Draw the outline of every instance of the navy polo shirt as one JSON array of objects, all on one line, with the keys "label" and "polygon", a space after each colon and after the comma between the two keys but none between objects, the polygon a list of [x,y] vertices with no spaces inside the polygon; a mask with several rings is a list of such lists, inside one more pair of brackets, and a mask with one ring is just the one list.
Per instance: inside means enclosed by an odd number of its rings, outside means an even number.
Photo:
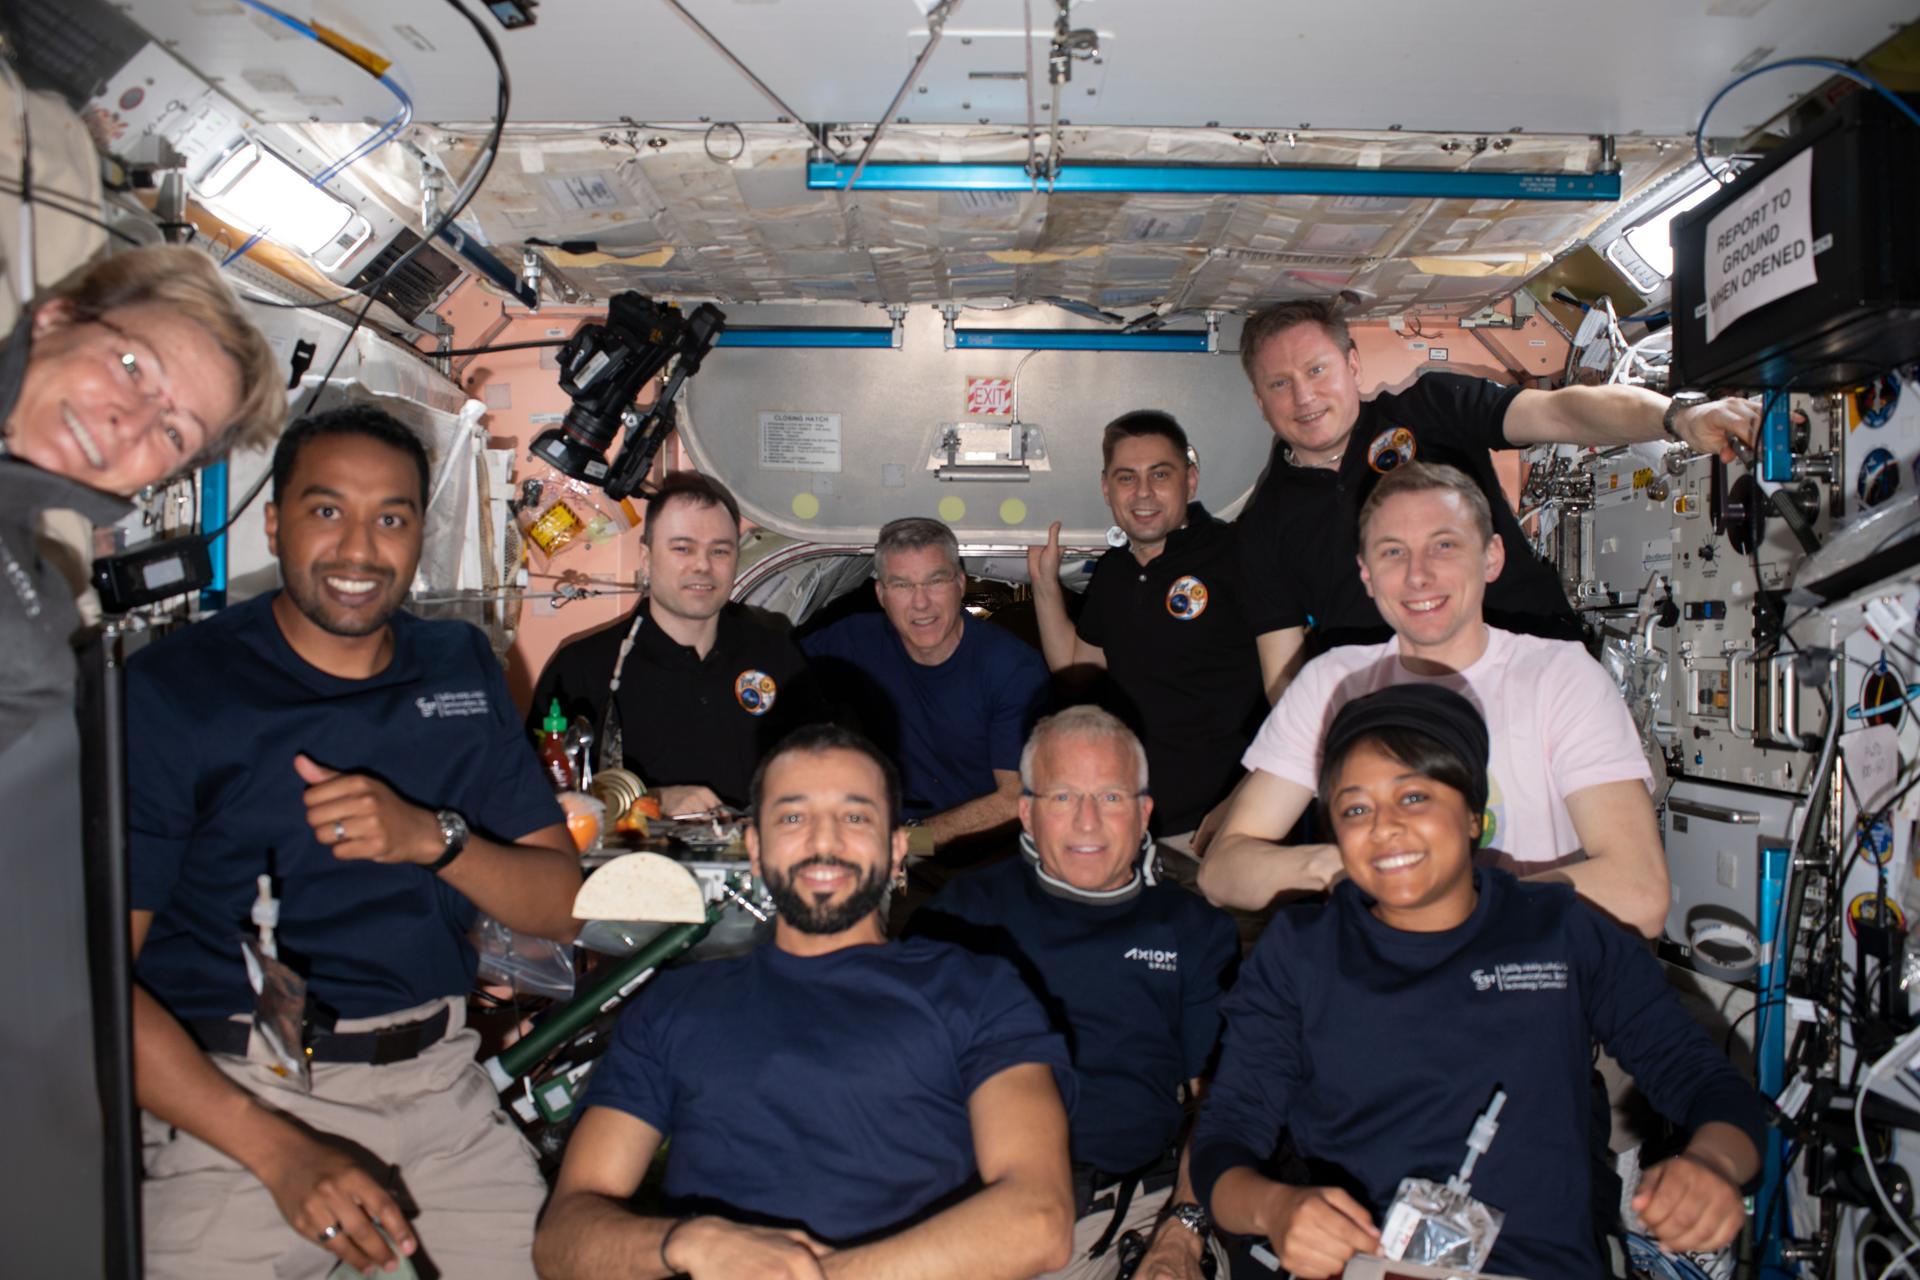
[{"label": "navy polo shirt", "polygon": [[473,904],[425,866],[336,859],[308,827],[296,752],[334,770],[373,774],[415,805],[458,810],[474,831],[508,843],[564,820],[519,723],[498,663],[483,633],[468,624],[393,615],[393,657],[384,671],[361,681],[321,673],[298,656],[281,633],[266,594],[161,639],[132,657],[126,678],[131,907],[156,913],[136,967],[139,980],[180,1018],[221,1018],[253,1008],[240,948],[260,873],[273,873],[280,902],[279,954],[308,976],[311,994],[342,1017],[380,1016],[469,990],[478,961],[466,936],[477,914]]},{"label": "navy polo shirt", "polygon": [[1027,734],[1043,710],[1050,688],[1050,672],[1038,651],[1006,630],[964,614],[961,644],[944,662],[926,667],[913,660],[884,612],[854,614],[804,638],[801,645],[824,679],[857,708],[870,736],[895,759],[901,774],[905,814],[915,818],[940,813],[995,790],[994,770],[1016,771]]},{"label": "navy polo shirt", "polygon": [[1015,963],[1068,1043],[1080,1096],[1070,1124],[1072,1159],[1111,1173],[1124,1173],[1152,1162],[1176,1141],[1183,1116],[1177,1093],[1183,1082],[1205,1074],[1220,1031],[1222,998],[1240,954],[1236,929],[1227,916],[1184,887],[1153,884],[1122,904],[1098,904],[1049,895],[1024,859],[1009,859],[954,879],[912,919],[913,933],[951,940],[979,953],[1004,956]]},{"label": "navy polo shirt", "polygon": [[1142,566],[1127,547],[1111,549],[1100,558],[1089,581],[1076,627],[1081,640],[1104,651],[1117,711],[1140,734],[1148,756],[1157,833],[1191,832],[1243,775],[1238,758],[1268,713],[1254,630],[1248,618],[1234,529],[1195,503],[1188,506],[1187,524],[1169,535],[1159,556]]},{"label": "navy polo shirt", "polygon": [[1228,1000],[1223,1057],[1195,1127],[1190,1165],[1196,1196],[1206,1205],[1222,1173],[1262,1164],[1285,1131],[1309,1166],[1312,1183],[1347,1187],[1379,1221],[1405,1176],[1443,1181],[1458,1169],[1475,1119],[1500,1087],[1507,1095],[1497,1134],[1471,1175],[1473,1195],[1506,1215],[1486,1270],[1526,1277],[1606,1276],[1591,1222],[1590,1072],[1595,1039],[1614,1055],[1658,1111],[1690,1131],[1711,1120],[1735,1124],[1759,1145],[1766,1131],[1765,1103],[1683,1008],[1641,941],[1578,900],[1567,886],[1520,882],[1500,870],[1475,871],[1476,905],[1463,924],[1434,934],[1399,931],[1372,916],[1371,902],[1350,879],[1336,885],[1327,903],[1284,908],[1263,933]]},{"label": "navy polo shirt", "polygon": [[614,1042],[594,1067],[585,1103],[630,1113],[669,1138],[664,1191],[677,1212],[717,1212],[737,1220],[800,1227],[822,1241],[844,1245],[891,1233],[937,1211],[978,1187],[968,1100],[983,1083],[1010,1067],[1035,1062],[1050,1066],[1070,1112],[1075,1094],[1065,1047],[1011,965],[939,942],[916,938],[802,958],[767,943],[746,954],[660,973],[621,1016]]},{"label": "navy polo shirt", "polygon": [[[618,694],[624,765],[651,787],[704,784],[729,805],[744,807],[753,772],[764,755],[792,729],[829,718],[804,658],[787,633],[756,619],[743,605],[730,601],[719,613],[715,643],[703,659],[694,648],[678,643],[648,617],[640,628],[624,667]],[[537,684],[527,717],[527,729],[536,732],[555,696],[569,718],[585,715],[599,734],[615,662],[634,615],[630,613],[611,625],[566,643],[549,661]]]},{"label": "navy polo shirt", "polygon": [[1502,432],[1506,410],[1522,388],[1453,373],[1426,373],[1403,392],[1382,394],[1364,403],[1337,470],[1288,464],[1283,443],[1276,439],[1264,479],[1238,520],[1249,593],[1248,613],[1256,633],[1311,626],[1310,654],[1340,645],[1381,643],[1392,634],[1361,582],[1357,566],[1359,510],[1380,476],[1399,461],[1414,460],[1455,466],[1476,481],[1487,496],[1507,557],[1501,576],[1487,587],[1482,610],[1488,623],[1507,630],[1559,639],[1580,639],[1580,631],[1555,569],[1533,553],[1506,499],[1492,465],[1490,450],[1513,448]]}]

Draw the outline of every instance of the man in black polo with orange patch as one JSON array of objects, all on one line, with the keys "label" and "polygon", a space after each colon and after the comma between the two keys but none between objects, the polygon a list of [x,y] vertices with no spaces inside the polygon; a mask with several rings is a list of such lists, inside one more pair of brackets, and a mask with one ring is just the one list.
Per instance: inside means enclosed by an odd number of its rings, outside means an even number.
[{"label": "man in black polo with orange patch", "polygon": [[1503,573],[1485,591],[1485,621],[1508,631],[1577,640],[1580,634],[1554,569],[1532,553],[1493,471],[1490,451],[1552,442],[1607,447],[1668,437],[1732,461],[1731,436],[1751,443],[1758,423],[1758,404],[1741,398],[1713,400],[1689,392],[1671,399],[1637,385],[1569,386],[1546,392],[1445,372],[1428,372],[1403,391],[1360,400],[1360,360],[1345,322],[1328,301],[1302,300],[1276,304],[1249,317],[1241,333],[1242,362],[1263,415],[1277,438],[1265,478],[1238,520],[1267,695],[1274,702],[1306,658],[1338,645],[1383,642],[1391,634],[1357,576],[1357,513],[1379,477],[1404,461],[1443,462],[1471,476],[1486,493],[1507,558]]},{"label": "man in black polo with orange patch", "polygon": [[1059,524],[1052,525],[1047,546],[1029,549],[1029,568],[1047,661],[1055,672],[1078,665],[1108,669],[1117,710],[1136,727],[1146,748],[1155,790],[1154,830],[1163,844],[1187,853],[1189,836],[1242,775],[1237,754],[1258,730],[1266,712],[1253,630],[1247,616],[1233,529],[1194,500],[1200,475],[1183,429],[1170,414],[1142,409],[1113,420],[1103,434],[1102,492],[1127,543],[1104,554],[1093,572],[1076,626],[1067,616],[1060,574]]},{"label": "man in black polo with orange patch", "polygon": [[794,728],[830,718],[801,653],[787,634],[755,620],[743,606],[728,602],[737,571],[739,512],[735,498],[718,482],[693,472],[669,472],[649,502],[642,534],[642,570],[648,580],[648,593],[632,613],[615,624],[566,643],[549,661],[536,686],[527,722],[533,731],[556,697],[567,718],[585,715],[602,742],[610,731],[619,733],[623,766],[641,777],[668,817],[745,804],[753,771],[764,754]]}]

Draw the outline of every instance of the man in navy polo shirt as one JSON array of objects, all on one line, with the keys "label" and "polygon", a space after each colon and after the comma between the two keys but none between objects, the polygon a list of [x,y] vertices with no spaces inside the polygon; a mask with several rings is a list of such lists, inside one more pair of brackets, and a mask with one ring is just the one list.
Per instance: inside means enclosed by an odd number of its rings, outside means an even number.
[{"label": "man in navy polo shirt", "polygon": [[[530,1243],[544,1188],[532,1151],[500,1111],[462,1018],[478,960],[466,936],[480,910],[521,933],[570,940],[579,862],[484,635],[467,624],[419,621],[398,609],[419,561],[429,469],[424,449],[410,430],[380,410],[355,406],[299,420],[278,442],[265,529],[285,586],[170,635],[134,657],[126,680],[136,1095],[145,1112],[145,1246],[148,1277],[323,1277],[341,1260],[361,1270],[395,1261],[381,1232],[405,1255],[421,1249],[444,1276],[531,1278]],[[250,1019],[256,1003],[241,950],[262,876],[278,900],[277,955],[305,978],[318,1031],[307,1035],[311,1092],[283,1076]]]},{"label": "man in navy polo shirt", "polygon": [[880,530],[875,549],[875,588],[884,614],[863,613],[848,617],[804,638],[801,646],[825,680],[849,694],[868,730],[900,765],[906,814],[928,829],[937,848],[961,838],[1012,829],[1019,795],[1018,762],[1021,745],[1050,692],[1047,665],[1033,648],[1004,629],[972,618],[964,607],[965,577],[954,532],[938,520],[912,517],[891,521]]},{"label": "man in navy polo shirt", "polygon": [[1029,570],[1047,663],[1056,673],[1079,665],[1107,669],[1127,719],[1143,739],[1155,784],[1153,827],[1163,846],[1191,853],[1192,836],[1210,810],[1230,792],[1243,773],[1238,758],[1266,713],[1254,630],[1249,622],[1234,531],[1195,500],[1200,475],[1184,430],[1169,413],[1140,409],[1109,422],[1102,439],[1101,491],[1127,543],[1102,555],[1088,584],[1076,626],[1068,617],[1060,573],[1059,523],[1052,525],[1046,546],[1028,549]]},{"label": "man in navy polo shirt", "polygon": [[913,918],[913,931],[1013,959],[1070,1044],[1080,1093],[1071,1128],[1078,1215],[1072,1261],[1059,1280],[1107,1280],[1120,1263],[1113,1242],[1124,1229],[1150,1235],[1149,1250],[1135,1274],[1145,1280],[1197,1280],[1211,1230],[1187,1180],[1181,1091],[1196,1098],[1221,1029],[1221,999],[1239,953],[1236,929],[1227,916],[1182,887],[1156,882],[1148,822],[1155,802],[1148,792],[1148,758],[1136,736],[1115,716],[1094,706],[1076,706],[1040,721],[1022,754],[1021,857],[957,878]]},{"label": "man in navy polo shirt", "polygon": [[[745,956],[680,967],[658,976],[622,1016],[615,1041],[598,1063],[535,1247],[545,1280],[649,1280],[686,1273],[695,1279],[913,1277],[923,1280],[1016,1280],[1062,1264],[1068,1247],[1071,1197],[1063,1091],[1073,1094],[1065,1046],[1011,964],[923,938],[889,943],[881,926],[886,900],[905,863],[907,837],[895,824],[899,783],[891,765],[864,737],[823,724],[802,729],[777,747],[753,778],[749,856],[779,911],[773,939]],[[629,1205],[663,1140],[670,1137],[663,1191],[670,1215],[636,1214]]]},{"label": "man in navy polo shirt", "polygon": [[750,778],[761,757],[794,728],[828,718],[804,659],[788,633],[757,621],[743,605],[729,601],[738,565],[740,513],[735,497],[721,483],[693,471],[670,471],[648,501],[639,550],[648,593],[629,616],[566,643],[552,656],[537,683],[526,722],[535,731],[556,697],[566,717],[586,716],[604,745],[617,732],[622,763],[654,791],[667,817],[744,804]]}]

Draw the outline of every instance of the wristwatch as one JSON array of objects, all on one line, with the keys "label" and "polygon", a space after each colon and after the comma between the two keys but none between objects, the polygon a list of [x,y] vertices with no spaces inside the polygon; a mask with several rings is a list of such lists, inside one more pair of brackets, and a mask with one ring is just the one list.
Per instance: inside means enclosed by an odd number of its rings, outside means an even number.
[{"label": "wristwatch", "polygon": [[434,815],[442,833],[444,844],[443,851],[436,861],[428,865],[428,870],[437,873],[453,862],[464,850],[467,845],[470,833],[467,823],[459,813],[450,809],[436,810]]},{"label": "wristwatch", "polygon": [[1682,440],[1675,426],[1675,419],[1680,412],[1707,402],[1710,397],[1701,391],[1681,390],[1674,393],[1662,417],[1662,428],[1666,435],[1675,440]]},{"label": "wristwatch", "polygon": [[1212,1229],[1211,1218],[1204,1208],[1196,1203],[1188,1201],[1173,1205],[1167,1212],[1167,1217],[1204,1239],[1208,1238]]}]

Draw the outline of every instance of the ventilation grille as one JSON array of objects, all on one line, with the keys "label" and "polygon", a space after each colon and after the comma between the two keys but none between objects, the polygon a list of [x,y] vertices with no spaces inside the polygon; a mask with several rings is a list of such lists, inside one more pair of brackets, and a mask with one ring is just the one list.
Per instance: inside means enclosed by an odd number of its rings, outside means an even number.
[{"label": "ventilation grille", "polygon": [[[436,251],[429,249],[415,255],[374,291],[374,297],[405,319],[412,320],[433,307],[462,274],[461,268]],[[389,270],[392,264],[421,242],[419,236],[404,227],[394,238],[350,283],[356,290]]]}]

